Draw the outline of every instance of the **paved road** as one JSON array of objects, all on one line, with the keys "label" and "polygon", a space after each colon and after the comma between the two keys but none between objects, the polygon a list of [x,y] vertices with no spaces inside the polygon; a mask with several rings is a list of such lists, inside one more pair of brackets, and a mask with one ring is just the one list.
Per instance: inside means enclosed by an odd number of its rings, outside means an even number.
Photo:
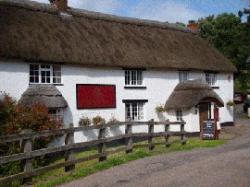
[{"label": "paved road", "polygon": [[135,161],[101,172],[97,173],[76,181],[63,185],[65,187],[142,187],[185,186],[189,187],[200,186],[204,187],[209,186],[246,187],[250,187],[250,120],[241,120],[236,127],[227,127],[224,131],[231,133],[234,138],[226,144],[216,148],[198,149],[190,151],[172,153],[143,159]]}]

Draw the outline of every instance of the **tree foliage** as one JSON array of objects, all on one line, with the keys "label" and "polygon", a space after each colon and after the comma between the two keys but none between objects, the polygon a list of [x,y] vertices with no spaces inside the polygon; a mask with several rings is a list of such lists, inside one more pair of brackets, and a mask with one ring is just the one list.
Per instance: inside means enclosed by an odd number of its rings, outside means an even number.
[{"label": "tree foliage", "polygon": [[247,90],[247,84],[250,80],[250,73],[245,71],[247,68],[246,64],[246,60],[250,54],[250,22],[242,22],[241,18],[233,14],[224,13],[217,16],[209,16],[203,19],[199,20],[199,33],[201,37],[207,40],[216,48],[223,54],[237,67],[238,71],[236,74],[236,90]]}]

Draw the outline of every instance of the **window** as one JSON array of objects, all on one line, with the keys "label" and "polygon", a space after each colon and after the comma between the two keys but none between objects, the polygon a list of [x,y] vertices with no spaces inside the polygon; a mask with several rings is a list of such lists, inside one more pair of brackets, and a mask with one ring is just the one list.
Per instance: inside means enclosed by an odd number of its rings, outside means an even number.
[{"label": "window", "polygon": [[143,110],[144,103],[142,102],[134,102],[130,103],[125,103],[126,119],[127,120],[139,121],[144,119],[144,115]]},{"label": "window", "polygon": [[215,85],[216,79],[216,74],[214,73],[205,73],[205,79],[208,85],[209,83],[210,86]]},{"label": "window", "polygon": [[125,85],[134,86],[142,85],[142,70],[125,70]]},{"label": "window", "polygon": [[59,65],[50,65],[40,64],[42,65],[36,64],[30,64],[30,83],[45,84],[61,84],[62,80],[61,79],[61,66]]},{"label": "window", "polygon": [[179,71],[179,82],[184,82],[188,80],[189,78],[189,72],[185,71]]},{"label": "window", "polygon": [[177,110],[176,113],[177,122],[178,121],[182,121],[183,119],[183,115],[181,110]]},{"label": "window", "polygon": [[59,122],[63,122],[63,109],[49,109],[49,114],[52,120],[59,121]]}]

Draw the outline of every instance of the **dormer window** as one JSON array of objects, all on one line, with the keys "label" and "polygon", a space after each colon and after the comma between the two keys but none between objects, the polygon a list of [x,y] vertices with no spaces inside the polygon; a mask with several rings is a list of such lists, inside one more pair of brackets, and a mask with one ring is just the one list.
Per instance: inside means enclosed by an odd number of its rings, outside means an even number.
[{"label": "dormer window", "polygon": [[142,75],[142,70],[134,69],[130,70],[125,70],[125,86],[141,86],[143,84]]},{"label": "dormer window", "polygon": [[61,66],[59,65],[38,64],[30,64],[30,75],[29,80],[31,84],[60,84],[62,83],[61,78]]}]

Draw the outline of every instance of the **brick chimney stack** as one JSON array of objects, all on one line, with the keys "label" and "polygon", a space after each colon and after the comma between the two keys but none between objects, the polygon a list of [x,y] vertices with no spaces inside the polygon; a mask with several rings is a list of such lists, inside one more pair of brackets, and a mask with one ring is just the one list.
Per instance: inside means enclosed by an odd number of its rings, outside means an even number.
[{"label": "brick chimney stack", "polygon": [[56,7],[59,11],[64,12],[66,11],[68,7],[68,3],[67,0],[49,0],[52,5]]},{"label": "brick chimney stack", "polygon": [[198,23],[196,21],[192,20],[191,19],[187,25],[187,28],[192,31],[195,32],[199,31],[198,30]]}]

